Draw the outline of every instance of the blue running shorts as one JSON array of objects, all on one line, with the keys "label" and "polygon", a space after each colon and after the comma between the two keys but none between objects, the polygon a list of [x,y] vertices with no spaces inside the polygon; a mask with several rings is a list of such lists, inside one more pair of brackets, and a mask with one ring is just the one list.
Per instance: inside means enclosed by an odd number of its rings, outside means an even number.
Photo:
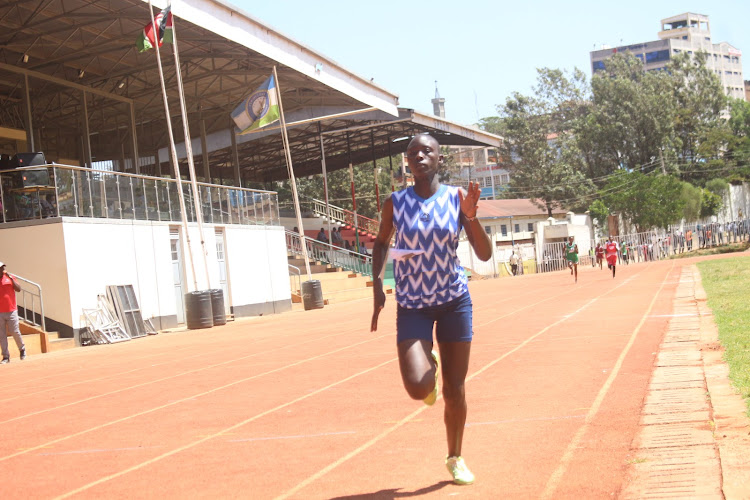
[{"label": "blue running shorts", "polygon": [[435,330],[437,342],[470,342],[473,336],[472,323],[473,308],[469,292],[447,303],[437,306],[431,306],[419,309],[408,309],[398,305],[397,310],[397,343],[410,339],[418,339],[433,342],[433,325],[437,324]]}]

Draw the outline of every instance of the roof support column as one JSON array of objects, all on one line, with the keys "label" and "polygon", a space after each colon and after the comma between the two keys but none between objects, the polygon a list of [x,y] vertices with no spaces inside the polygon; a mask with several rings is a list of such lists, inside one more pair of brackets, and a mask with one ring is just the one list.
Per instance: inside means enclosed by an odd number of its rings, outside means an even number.
[{"label": "roof support column", "polygon": [[229,130],[231,139],[231,143],[232,155],[234,170],[235,185],[241,188],[240,179],[240,169],[238,151],[236,139],[234,129],[234,124],[233,121]]},{"label": "roof support column", "polygon": [[204,119],[201,110],[200,121],[200,128],[201,148],[202,158],[204,173],[204,183],[211,184],[211,179],[207,146],[206,134],[205,119]]},{"label": "roof support column", "polygon": [[136,174],[140,175],[139,155],[138,148],[136,126],[135,112],[134,107],[134,103],[131,101],[129,105],[130,114],[131,138],[131,145],[132,149],[134,170]]},{"label": "roof support column", "polygon": [[35,143],[34,138],[32,116],[32,112],[30,96],[30,91],[29,80],[28,75],[24,74],[24,80],[26,112],[26,126],[27,148],[29,152],[35,152]]},{"label": "roof support column", "polygon": [[355,186],[354,177],[353,166],[351,156],[351,149],[349,131],[346,135],[347,141],[347,151],[349,163],[349,169],[351,189],[352,201],[352,205],[354,217],[355,242],[356,246],[356,252],[359,253],[360,243],[359,237],[358,218],[356,202]]},{"label": "roof support column", "polygon": [[[327,179],[327,172],[325,156],[325,150],[322,133],[322,128],[320,122],[318,122],[318,130],[320,143],[322,171],[324,184],[324,198],[326,206],[326,215],[328,230],[328,237],[332,245],[333,241],[331,230],[331,218],[329,200],[329,193]],[[302,234],[304,234],[304,228],[302,228]]]},{"label": "roof support column", "polygon": [[92,156],[90,138],[88,111],[87,100],[87,93],[84,89],[82,92],[82,105],[83,139],[84,167],[93,168],[92,161]]},{"label": "roof support column", "polygon": [[393,159],[391,147],[391,142],[390,135],[387,139],[388,144],[389,166],[390,174],[391,192],[395,192],[395,187],[393,167]]},{"label": "roof support column", "polygon": [[375,191],[376,199],[377,217],[379,222],[381,219],[381,208],[379,192],[379,179],[376,154],[375,149],[374,132],[371,128],[371,138],[372,160],[374,175]]}]

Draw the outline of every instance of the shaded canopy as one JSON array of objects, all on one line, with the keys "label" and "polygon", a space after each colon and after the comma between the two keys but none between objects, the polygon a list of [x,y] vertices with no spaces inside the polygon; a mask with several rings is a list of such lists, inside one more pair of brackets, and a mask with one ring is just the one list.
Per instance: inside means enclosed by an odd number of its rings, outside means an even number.
[{"label": "shaded canopy", "polygon": [[[136,171],[131,158],[137,156],[141,173],[170,172],[168,166],[154,163],[157,154],[161,163],[169,162],[168,141],[155,50],[139,53],[134,42],[150,19],[147,3],[142,0],[16,0],[0,4],[0,152],[11,154],[32,147],[45,153],[47,160],[88,164],[88,148],[95,167],[109,161],[113,170]],[[348,166],[350,145],[352,162],[358,163],[404,151],[406,143],[395,139],[430,131],[442,144],[496,145],[497,137],[397,107],[398,96],[350,72],[324,56],[266,26],[236,8],[218,0],[185,0],[172,4],[197,174],[203,176],[201,129],[205,130],[211,177],[233,177],[234,156],[230,141],[234,130],[230,112],[277,67],[284,108],[288,122],[333,115],[337,117],[291,126],[290,135],[295,170],[300,176],[320,172],[321,161],[319,131],[323,131],[329,171]],[[241,181],[266,181],[287,178],[279,129],[273,127],[248,136],[237,136]],[[171,44],[163,44],[161,53],[176,143],[183,143],[174,59]],[[346,133],[327,133],[334,130],[366,126],[370,128],[349,131],[348,145]],[[155,1],[155,14],[167,2]]]}]

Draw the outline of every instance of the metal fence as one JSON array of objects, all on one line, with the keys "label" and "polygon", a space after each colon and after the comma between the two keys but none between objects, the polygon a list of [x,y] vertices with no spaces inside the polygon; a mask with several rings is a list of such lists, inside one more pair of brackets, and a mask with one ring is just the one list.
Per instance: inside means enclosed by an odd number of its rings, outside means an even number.
[{"label": "metal fence", "polygon": [[42,287],[38,284],[20,276],[13,275],[18,282],[22,290],[16,294],[21,295],[17,299],[19,318],[30,324],[40,327],[44,331],[46,331]]},{"label": "metal fence", "polygon": [[[196,221],[191,182],[171,179],[61,165],[52,165],[44,167],[27,167],[0,172],[0,202],[3,222],[38,219],[50,217],[79,217],[180,222],[181,218],[178,189],[182,189],[185,199],[187,218],[191,223]],[[280,225],[277,193],[236,187],[198,183],[199,199],[204,222],[211,223],[250,225]],[[23,178],[36,174],[39,180],[31,183]]]},{"label": "metal fence", "polygon": [[326,243],[315,240],[307,237],[303,237],[296,233],[285,230],[287,250],[297,255],[302,255],[302,241],[304,240],[310,261],[330,264],[332,267],[339,268],[358,273],[363,275],[372,276],[372,257],[369,255],[362,254]]}]

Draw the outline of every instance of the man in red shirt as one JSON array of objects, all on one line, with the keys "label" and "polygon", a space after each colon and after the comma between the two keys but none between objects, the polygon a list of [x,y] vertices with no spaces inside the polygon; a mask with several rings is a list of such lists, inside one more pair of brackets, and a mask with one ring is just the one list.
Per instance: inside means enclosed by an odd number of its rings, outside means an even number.
[{"label": "man in red shirt", "polygon": [[0,364],[6,364],[10,362],[10,355],[8,345],[7,332],[10,331],[14,337],[15,341],[20,353],[21,360],[24,360],[26,356],[26,351],[24,343],[19,327],[16,298],[15,293],[21,291],[21,287],[11,275],[6,272],[6,267],[4,263],[0,261],[0,348],[2,351],[2,358]]}]

